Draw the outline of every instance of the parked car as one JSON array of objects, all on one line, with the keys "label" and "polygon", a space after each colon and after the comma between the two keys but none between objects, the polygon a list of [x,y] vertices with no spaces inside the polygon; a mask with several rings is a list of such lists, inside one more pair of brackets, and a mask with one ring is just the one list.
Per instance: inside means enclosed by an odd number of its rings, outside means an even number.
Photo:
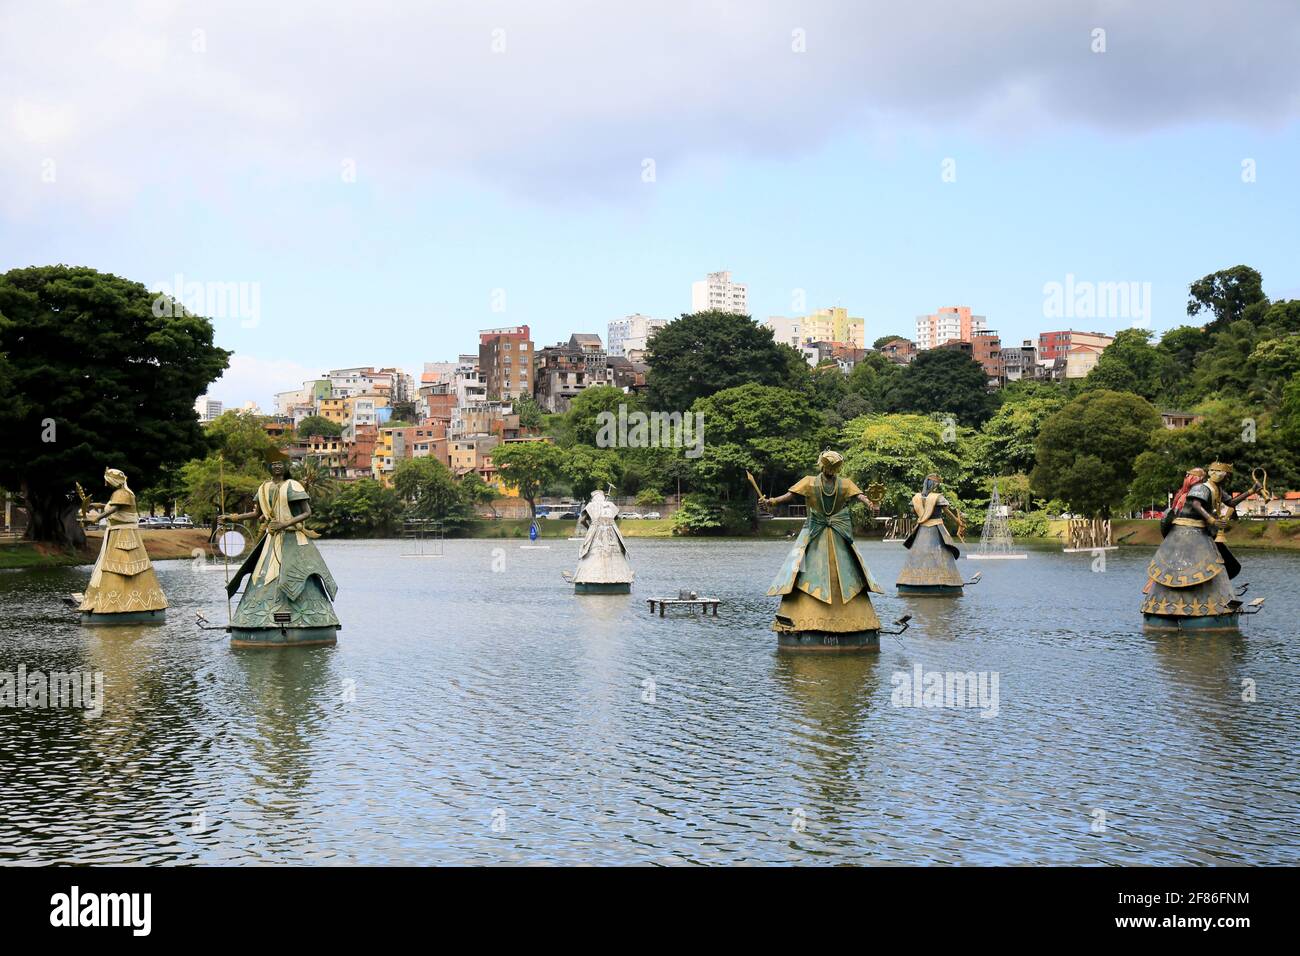
[{"label": "parked car", "polygon": [[187,515],[177,517],[172,520],[171,524],[173,528],[193,528],[194,524],[191,518]]},{"label": "parked car", "polygon": [[642,517],[648,520],[658,520],[662,517],[660,513],[655,511],[645,513]]},{"label": "parked car", "polygon": [[549,520],[558,520],[565,516],[561,512],[551,511],[539,516]]},{"label": "parked car", "polygon": [[1267,517],[1270,518],[1290,518],[1293,514],[1290,510],[1283,508],[1279,508],[1268,512]]},{"label": "parked car", "polygon": [[1142,512],[1141,518],[1146,519],[1159,519],[1163,517],[1163,510],[1158,510],[1152,509]]},{"label": "parked car", "polygon": [[621,512],[618,516],[620,520],[640,519],[641,515],[637,512]]},{"label": "parked car", "polygon": [[564,519],[577,520],[579,517],[579,513],[576,511],[571,511],[563,513],[559,516]]},{"label": "parked car", "polygon": [[166,516],[155,516],[151,522],[151,527],[162,529],[169,529],[173,527],[173,523],[172,519]]}]

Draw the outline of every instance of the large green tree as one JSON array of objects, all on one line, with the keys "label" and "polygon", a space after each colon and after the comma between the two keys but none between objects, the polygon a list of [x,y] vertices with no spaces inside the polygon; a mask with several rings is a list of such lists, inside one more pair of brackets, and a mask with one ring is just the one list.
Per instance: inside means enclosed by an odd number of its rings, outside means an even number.
[{"label": "large green tree", "polygon": [[507,442],[493,449],[492,456],[501,478],[505,483],[518,489],[520,496],[529,504],[530,518],[536,518],[536,500],[545,486],[560,476],[562,464],[562,451],[550,442],[542,441]]},{"label": "large green tree", "polygon": [[691,411],[703,416],[704,438],[701,456],[694,462],[694,487],[708,490],[721,497],[752,497],[744,474],[747,469],[773,494],[783,493],[795,479],[813,470],[822,443],[830,439],[821,414],[799,393],[777,387],[749,384],[721,391],[697,401]]},{"label": "large green tree", "polygon": [[959,496],[969,477],[966,462],[969,452],[970,436],[968,430],[951,426],[931,416],[912,414],[865,415],[844,425],[841,438],[846,472],[863,490],[876,481],[885,484],[885,512],[896,513],[904,510],[912,494],[919,490],[926,476],[935,472],[941,475],[951,495]]},{"label": "large green tree", "polygon": [[956,349],[936,348],[920,352],[912,362],[904,368],[885,398],[888,411],[904,413],[945,413],[953,415],[961,424],[977,427],[990,417],[997,403],[988,388],[988,375],[980,364],[968,355]]},{"label": "large green tree", "polygon": [[649,403],[653,409],[684,412],[697,400],[723,390],[750,383],[773,386],[789,385],[794,377],[806,384],[810,370],[797,351],[773,341],[772,330],[755,322],[748,316],[729,312],[707,311],[684,315],[658,331],[651,342],[647,362],[650,370],[647,379]]},{"label": "large green tree", "polygon": [[1220,400],[1198,406],[1204,418],[1190,427],[1174,430],[1161,429],[1152,435],[1147,451],[1137,458],[1127,504],[1134,508],[1147,506],[1153,501],[1163,506],[1169,492],[1177,491],[1187,470],[1194,466],[1205,467],[1215,459],[1233,463],[1236,470],[1229,487],[1240,489],[1249,485],[1249,473],[1252,468],[1263,467],[1268,471],[1270,489],[1288,489],[1300,482],[1300,446],[1289,437],[1285,413],[1263,411],[1257,406],[1234,400]]},{"label": "large green tree", "polygon": [[20,489],[29,515],[29,538],[79,546],[85,539],[71,494],[77,481],[94,497],[102,499],[104,467],[120,467],[138,489],[154,484],[163,468],[181,463],[206,449],[193,403],[226,368],[230,353],[214,345],[211,321],[185,312],[178,303],[149,291],[143,284],[84,267],[58,265],[15,269],[0,277],[0,353],[7,354],[9,400],[0,404],[0,485]]},{"label": "large green tree", "polygon": [[981,471],[992,476],[1003,476],[1030,472],[1036,463],[1036,442],[1043,423],[1065,404],[1065,399],[1053,393],[1003,404],[985,424],[976,440],[977,463]]},{"label": "large green tree", "polygon": [[184,492],[186,511],[202,524],[221,513],[252,511],[255,494],[260,484],[268,478],[265,462],[266,453],[276,445],[264,429],[262,417],[249,412],[228,411],[204,427],[205,440],[211,450],[205,457],[193,459],[178,469]]},{"label": "large green tree", "polygon": [[1085,379],[1084,388],[1132,392],[1154,402],[1162,397],[1170,381],[1169,365],[1174,361],[1168,354],[1150,343],[1152,333],[1147,329],[1130,328],[1119,331],[1111,344],[1106,347]]},{"label": "large green tree", "polygon": [[1207,331],[1218,331],[1241,319],[1249,319],[1267,309],[1268,301],[1262,290],[1262,275],[1256,270],[1246,265],[1238,265],[1203,276],[1190,284],[1187,314],[1193,317],[1206,311],[1214,317],[1207,325]]},{"label": "large green tree", "polygon": [[441,521],[446,530],[455,530],[467,524],[472,516],[471,507],[463,488],[445,464],[437,458],[426,456],[402,460],[393,471],[393,488],[405,503],[407,515],[412,518]]},{"label": "large green tree", "polygon": [[310,523],[328,537],[387,537],[394,534],[402,513],[402,500],[394,489],[387,488],[372,477],[340,483],[336,490],[319,504],[313,502],[313,512]]},{"label": "large green tree", "polygon": [[1159,413],[1148,401],[1134,394],[1098,389],[1085,392],[1044,421],[1037,443],[1035,467],[1031,477],[1034,493],[1045,498],[1056,498],[1067,503],[1072,511],[1089,515],[1106,516],[1123,501],[1134,475],[1134,461],[1146,447],[1161,424]]}]

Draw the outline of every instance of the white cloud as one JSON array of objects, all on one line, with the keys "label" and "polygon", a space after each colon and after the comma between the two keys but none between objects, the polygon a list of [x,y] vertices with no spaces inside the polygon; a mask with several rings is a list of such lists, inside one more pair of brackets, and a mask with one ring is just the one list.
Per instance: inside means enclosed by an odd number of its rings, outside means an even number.
[{"label": "white cloud", "polygon": [[263,359],[247,354],[237,353],[231,356],[229,369],[208,389],[207,395],[223,402],[226,408],[236,409],[251,401],[259,405],[263,413],[269,414],[274,410],[273,397],[275,393],[299,388],[304,381],[319,377],[322,370],[286,360]]},{"label": "white cloud", "polygon": [[[341,161],[355,158],[361,176],[395,190],[438,177],[469,176],[542,200],[634,192],[643,157],[655,157],[661,176],[683,161],[732,153],[786,154],[812,148],[846,127],[877,136],[893,128],[966,126],[995,136],[1069,124],[1126,132],[1211,120],[1270,126],[1292,122],[1300,111],[1300,76],[1291,63],[1300,42],[1300,9],[1290,0],[1241,0],[1230,7],[1178,0],[1123,4],[1103,0],[1065,5],[1029,0],[862,2],[713,2],[654,4],[512,0],[429,4],[233,0],[224,4],[70,2],[7,6],[0,29],[0,174],[9,185],[0,194],[0,209],[15,211],[33,203],[44,158],[57,160],[63,197],[120,207],[145,188],[183,193],[251,170],[293,181],[338,181]],[[1092,30],[1107,30],[1106,53],[1091,52]],[[792,52],[793,30],[804,30],[807,53]]]}]

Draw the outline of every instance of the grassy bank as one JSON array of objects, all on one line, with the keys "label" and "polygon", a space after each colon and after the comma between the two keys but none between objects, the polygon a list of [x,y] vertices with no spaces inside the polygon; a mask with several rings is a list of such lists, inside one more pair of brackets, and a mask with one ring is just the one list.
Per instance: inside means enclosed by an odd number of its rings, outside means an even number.
[{"label": "grassy bank", "polygon": [[[1234,548],[1262,548],[1282,550],[1300,550],[1300,520],[1270,520],[1266,521],[1238,521],[1231,525],[1226,536],[1227,543]],[[1159,546],[1162,540],[1158,520],[1121,519],[1112,522],[1112,534],[1118,544],[1144,547],[1153,549]],[[1064,538],[1068,522],[1063,521],[1050,521],[1047,540]]]},{"label": "grassy bank", "polygon": [[[42,543],[22,542],[0,545],[0,569],[44,568],[90,564],[95,561],[101,546],[101,534],[92,533],[87,536],[87,544],[81,550],[69,550]],[[151,559],[155,561],[190,558],[195,547],[207,551],[207,531],[198,529],[178,529],[174,530],[141,530],[140,534]]]}]

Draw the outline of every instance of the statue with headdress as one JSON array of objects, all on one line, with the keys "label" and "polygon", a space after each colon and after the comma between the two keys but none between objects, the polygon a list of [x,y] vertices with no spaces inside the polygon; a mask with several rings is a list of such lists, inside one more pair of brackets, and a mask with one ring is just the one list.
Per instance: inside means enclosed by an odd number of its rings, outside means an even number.
[{"label": "statue with headdress", "polygon": [[[1162,543],[1148,566],[1142,611],[1147,626],[1154,629],[1209,629],[1234,627],[1238,614],[1255,612],[1244,608],[1239,593],[1230,582],[1240,573],[1241,566],[1223,537],[1238,502],[1264,486],[1253,475],[1251,488],[1236,495],[1227,494],[1224,487],[1232,475],[1232,464],[1216,461],[1208,469],[1190,468],[1161,521]],[[1258,611],[1258,601],[1251,606]]]},{"label": "statue with headdress", "polygon": [[595,490],[580,515],[578,527],[585,534],[580,546],[578,565],[572,577],[575,593],[629,593],[634,573],[628,560],[626,543],[616,523],[618,512],[617,505],[600,490]]},{"label": "statue with headdress", "polygon": [[965,583],[956,565],[961,552],[954,542],[945,523],[945,517],[953,521],[960,535],[964,529],[963,517],[953,509],[941,490],[942,480],[940,474],[932,473],[925,478],[921,491],[912,497],[911,504],[917,525],[903,542],[908,553],[896,583],[900,594],[940,596],[961,594]]},{"label": "statue with headdress", "polygon": [[113,489],[106,504],[98,505],[90,502],[78,486],[83,501],[82,522],[92,526],[104,519],[105,527],[99,554],[93,568],[90,581],[79,603],[81,621],[87,624],[119,624],[163,621],[168,604],[141,538],[136,500],[124,472],[109,467],[104,473],[105,483]]},{"label": "statue with headdress", "polygon": [[222,522],[256,519],[262,523],[262,534],[226,588],[232,598],[245,578],[249,581],[229,625],[233,647],[334,644],[340,624],[331,604],[338,588],[314,541],[320,535],[306,528],[304,523],[311,514],[310,497],[300,482],[289,477],[289,457],[276,448],[265,455],[271,478],[258,487],[253,512],[221,515]]},{"label": "statue with headdress", "polygon": [[882,593],[854,542],[850,507],[855,501],[874,506],[851,479],[839,475],[844,461],[839,453],[827,450],[818,457],[818,474],[800,479],[785,493],[772,499],[760,494],[759,505],[767,508],[798,498],[807,505],[807,517],[794,545],[766,594],[782,597],[773,625],[780,646],[824,649],[877,648],[881,624],[870,598],[870,592]]}]

